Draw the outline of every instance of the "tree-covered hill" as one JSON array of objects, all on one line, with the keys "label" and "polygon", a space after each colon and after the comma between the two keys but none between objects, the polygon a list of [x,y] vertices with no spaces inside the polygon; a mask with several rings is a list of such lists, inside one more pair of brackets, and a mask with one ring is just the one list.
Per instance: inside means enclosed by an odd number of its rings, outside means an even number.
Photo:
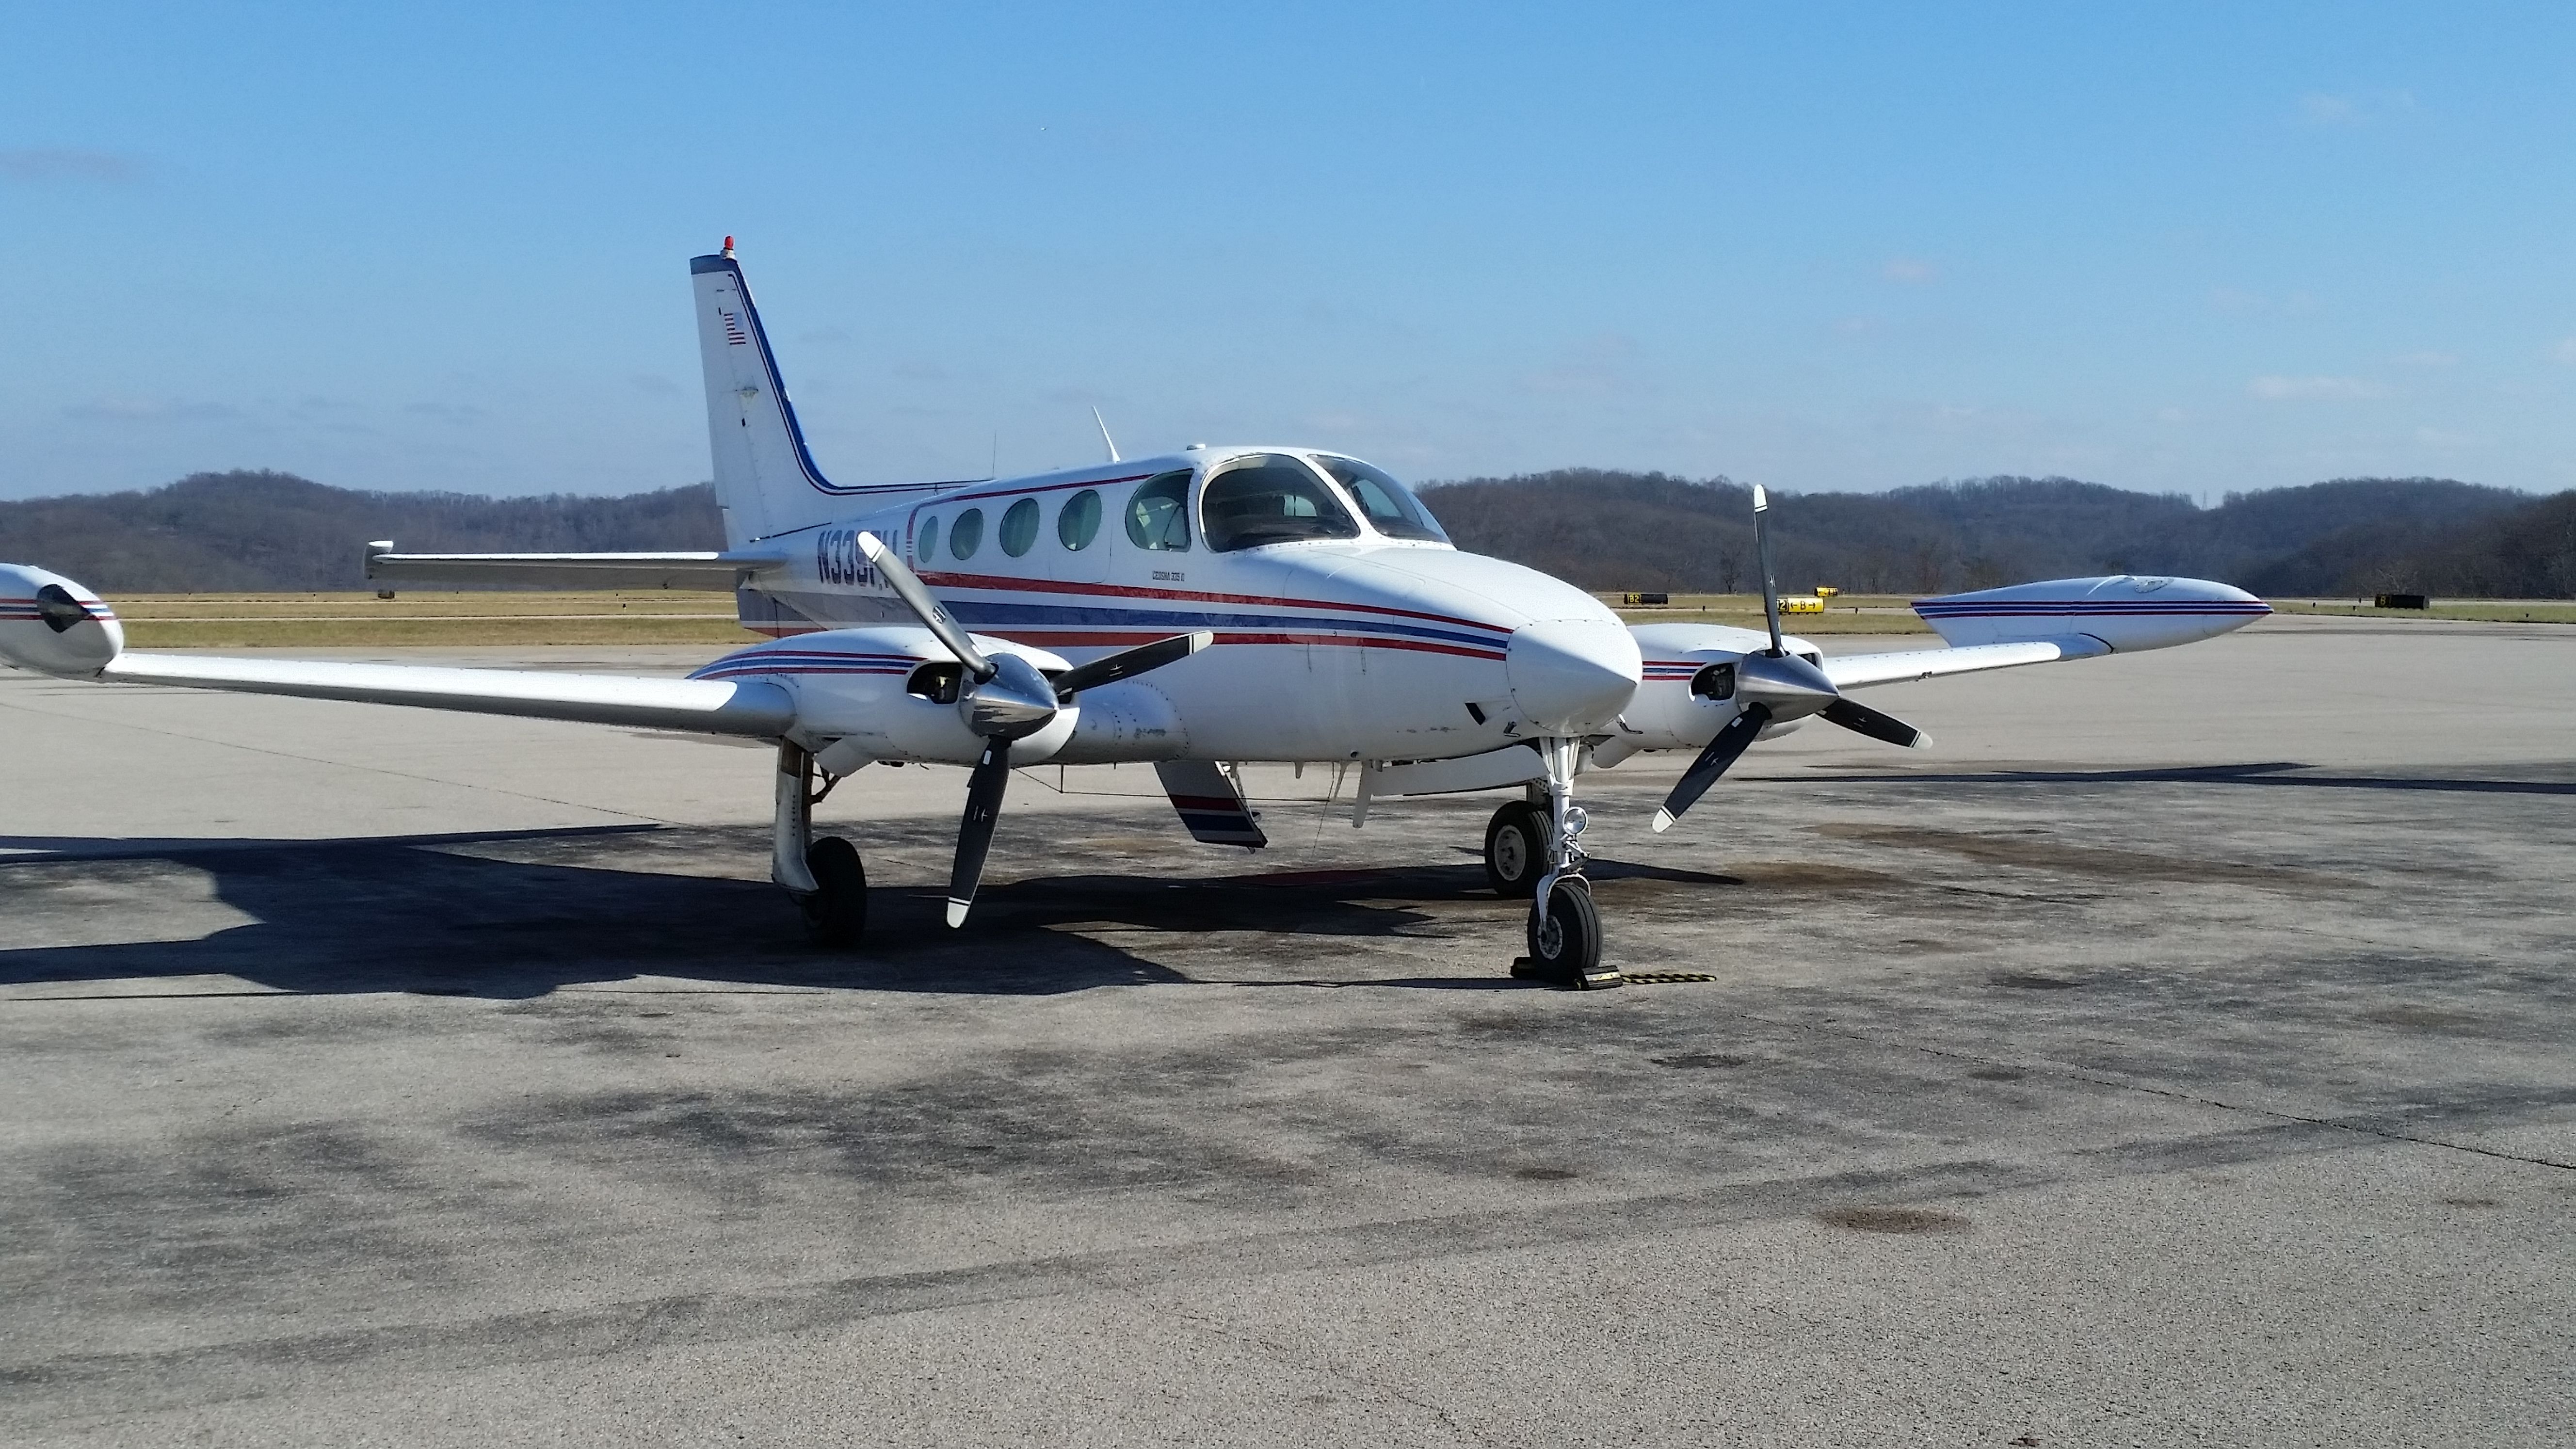
[{"label": "tree-covered hill", "polygon": [[[1863,494],[1773,494],[1781,585],[1794,591],[1828,583],[1853,591],[1926,593],[2033,579],[2111,572],[2175,573],[2220,579],[2269,595],[2362,594],[2393,590],[2490,597],[2576,597],[2576,492],[2545,498],[2439,479],[2350,479],[2235,496],[2206,511],[2184,497],[2135,493],[2071,479],[2000,477]],[[488,498],[455,494],[355,492],[272,471],[200,474],[151,491],[0,502],[0,560],[40,564],[110,592],[358,588],[362,543],[389,536],[405,549],[445,551],[624,550],[721,547],[721,526],[710,488],[703,485],[618,497]],[[1522,561],[1591,588],[1734,592],[1755,588],[1749,489],[1733,482],[1592,469],[1430,485],[1425,497],[1461,546]]]},{"label": "tree-covered hill", "polygon": [[607,551],[721,548],[721,522],[710,487],[700,485],[618,497],[559,495],[501,499],[450,493],[362,492],[335,488],[281,472],[200,473],[157,489],[0,503],[0,560],[37,564],[107,592],[158,592],[352,589],[361,585],[363,543],[384,537],[417,551]]},{"label": "tree-covered hill", "polygon": [[[1853,591],[1928,593],[2040,578],[2123,572],[2182,574],[2228,581],[2267,595],[2364,594],[2394,589],[2483,596],[2559,597],[2576,589],[2576,545],[2564,537],[2576,493],[2544,500],[2502,489],[2436,479],[2350,479],[2228,497],[2206,511],[2180,495],[2147,495],[2064,478],[1998,477],[1864,494],[1773,494],[1774,541],[1781,585],[1793,591],[1828,583]],[[1526,561],[1591,588],[1729,592],[1754,588],[1749,489],[1728,479],[1687,480],[1666,475],[1563,470],[1435,485],[1425,497],[1461,546]]]}]

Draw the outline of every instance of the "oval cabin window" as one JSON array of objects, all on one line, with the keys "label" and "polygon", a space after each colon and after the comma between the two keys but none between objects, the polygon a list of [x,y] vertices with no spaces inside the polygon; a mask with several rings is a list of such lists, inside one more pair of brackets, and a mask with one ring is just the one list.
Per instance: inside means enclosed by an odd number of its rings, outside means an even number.
[{"label": "oval cabin window", "polygon": [[1025,556],[1034,543],[1040,525],[1040,506],[1035,498],[1024,498],[1015,501],[1005,512],[998,529],[998,541],[1005,554],[1014,558]]},{"label": "oval cabin window", "polygon": [[1084,489],[1066,501],[1060,510],[1057,527],[1060,544],[1069,551],[1079,551],[1089,546],[1097,535],[1102,511],[1099,494],[1094,490]]}]

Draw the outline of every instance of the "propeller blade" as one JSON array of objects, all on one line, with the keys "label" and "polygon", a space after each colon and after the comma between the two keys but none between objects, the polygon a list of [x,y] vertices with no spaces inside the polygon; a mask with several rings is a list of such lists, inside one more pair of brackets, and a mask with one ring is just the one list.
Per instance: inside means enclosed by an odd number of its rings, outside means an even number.
[{"label": "propeller blade", "polygon": [[1145,644],[1074,667],[1057,676],[1052,684],[1059,700],[1069,701],[1080,691],[1135,676],[1186,657],[1213,644],[1214,633],[1202,630]]},{"label": "propeller blade", "polygon": [[951,929],[963,926],[977,890],[1010,773],[1010,742],[1006,739],[990,740],[971,776],[953,864],[946,909],[946,923]]},{"label": "propeller blade", "polygon": [[993,678],[994,665],[970,640],[966,632],[935,599],[894,550],[871,533],[861,531],[856,542],[869,563],[924,624],[958,659],[963,667],[979,683]]},{"label": "propeller blade", "polygon": [[1931,744],[1928,734],[1900,720],[1845,698],[1837,698],[1820,712],[1823,718],[1842,727],[1900,747],[1918,748]]},{"label": "propeller blade", "polygon": [[1757,483],[1753,488],[1754,524],[1758,559],[1763,585],[1765,610],[1770,640],[1770,655],[1776,658],[1784,654],[1776,580],[1768,534],[1766,517],[1769,507],[1766,490]]},{"label": "propeller blade", "polygon": [[1673,788],[1653,819],[1652,830],[1663,833],[1740,757],[1771,718],[1771,710],[1759,702],[1749,704],[1714,737]]}]

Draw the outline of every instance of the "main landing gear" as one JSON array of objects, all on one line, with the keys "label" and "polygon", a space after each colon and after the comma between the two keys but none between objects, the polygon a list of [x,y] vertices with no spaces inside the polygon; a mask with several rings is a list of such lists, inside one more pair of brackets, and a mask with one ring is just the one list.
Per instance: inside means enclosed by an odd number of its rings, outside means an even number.
[{"label": "main landing gear", "polygon": [[1487,828],[1485,862],[1490,882],[1505,898],[1526,897],[1533,901],[1527,931],[1528,955],[1514,965],[1514,974],[1584,989],[1604,989],[1625,984],[1619,971],[1602,967],[1600,919],[1582,870],[1587,860],[1578,840],[1588,821],[1584,811],[1572,803],[1571,790],[1580,741],[1569,738],[1547,738],[1538,742],[1545,770],[1545,786],[1533,786],[1527,799],[1502,806]]},{"label": "main landing gear", "polygon": [[856,847],[841,837],[812,838],[812,810],[838,781],[827,781],[819,791],[814,788],[815,768],[811,754],[793,742],[782,741],[779,747],[773,828],[772,879],[798,899],[810,939],[819,946],[846,947],[856,944],[864,930],[867,912],[867,887],[863,865]]}]

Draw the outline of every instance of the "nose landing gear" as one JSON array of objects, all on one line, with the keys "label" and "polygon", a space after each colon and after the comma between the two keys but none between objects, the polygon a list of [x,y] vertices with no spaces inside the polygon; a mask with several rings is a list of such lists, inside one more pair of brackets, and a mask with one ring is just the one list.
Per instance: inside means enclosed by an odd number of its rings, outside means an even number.
[{"label": "nose landing gear", "polygon": [[[1535,801],[1513,803],[1499,810],[1488,828],[1487,869],[1499,892],[1533,897],[1527,935],[1529,955],[1514,965],[1514,975],[1553,981],[1580,989],[1605,989],[1625,984],[1618,970],[1602,966],[1599,917],[1582,870],[1588,860],[1578,841],[1588,822],[1585,812],[1571,801],[1571,789],[1580,742],[1570,738],[1544,738],[1539,744],[1545,770],[1544,809]],[[1536,875],[1534,862],[1517,855],[1524,832],[1534,832],[1544,852],[1545,874]],[[1519,879],[1535,875],[1523,889]]]}]

